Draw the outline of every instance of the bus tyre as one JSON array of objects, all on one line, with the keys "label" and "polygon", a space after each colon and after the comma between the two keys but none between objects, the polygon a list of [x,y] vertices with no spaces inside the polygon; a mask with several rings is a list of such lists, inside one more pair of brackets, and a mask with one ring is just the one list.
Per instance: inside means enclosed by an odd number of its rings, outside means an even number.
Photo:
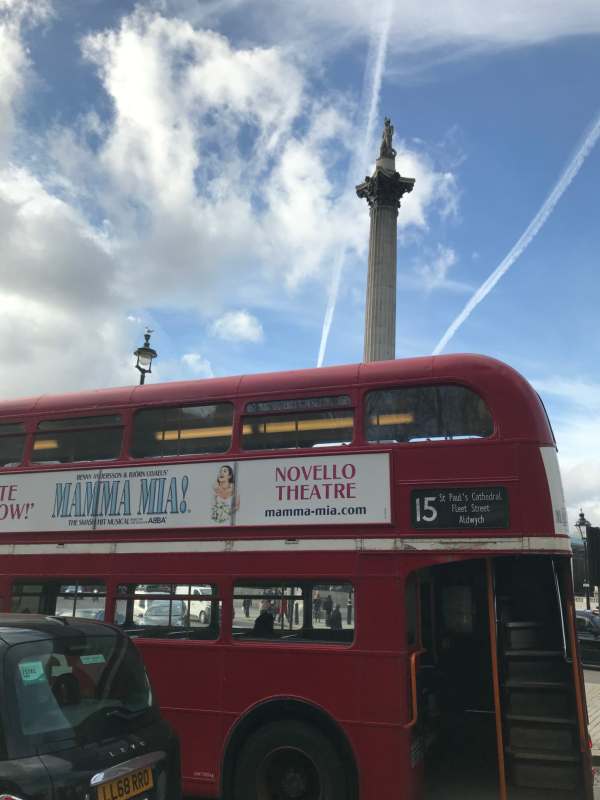
[{"label": "bus tyre", "polygon": [[234,800],[346,800],[346,778],[341,760],[331,741],[316,728],[303,722],[283,721],[269,724],[257,730],[246,743],[241,752],[236,767],[234,781]]}]

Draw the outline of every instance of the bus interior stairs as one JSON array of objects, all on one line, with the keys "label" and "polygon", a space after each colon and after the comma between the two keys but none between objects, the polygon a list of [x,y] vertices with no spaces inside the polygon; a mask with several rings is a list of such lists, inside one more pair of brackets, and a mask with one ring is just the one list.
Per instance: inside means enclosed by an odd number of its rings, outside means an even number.
[{"label": "bus interior stairs", "polygon": [[[572,662],[567,656],[562,623],[557,624],[556,616],[562,613],[555,567],[550,558],[495,558],[493,577],[496,619],[498,682],[506,794],[500,792],[498,743],[495,716],[491,695],[492,675],[489,653],[489,637],[486,645],[479,641],[479,657],[475,659],[473,650],[463,664],[478,660],[479,676],[473,671],[457,693],[458,701],[441,712],[439,730],[432,746],[426,785],[426,798],[441,800],[531,800],[584,800],[589,790],[584,783]],[[479,677],[489,688],[478,695],[468,688]],[[480,593],[478,607],[485,605]],[[547,603],[553,595],[556,603]]]},{"label": "bus interior stairs", "polygon": [[[581,784],[582,768],[572,663],[566,656],[565,640],[558,635],[564,631],[563,624],[557,625],[555,618],[561,608],[557,577],[551,559],[530,559],[526,561],[516,558],[512,564],[499,565],[496,570],[497,600],[498,659],[508,800],[517,800],[541,797],[551,800],[573,799],[583,797],[584,788]],[[554,584],[556,604],[548,608],[550,583]]]}]

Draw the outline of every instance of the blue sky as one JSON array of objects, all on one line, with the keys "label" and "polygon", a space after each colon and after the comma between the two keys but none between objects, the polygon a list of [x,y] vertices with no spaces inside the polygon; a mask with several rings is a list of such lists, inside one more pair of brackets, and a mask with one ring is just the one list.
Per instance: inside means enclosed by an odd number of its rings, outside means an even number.
[{"label": "blue sky", "polygon": [[[147,325],[159,354],[152,381],[316,366],[322,344],[324,364],[356,362],[362,355],[369,212],[352,190],[372,169],[384,114],[394,120],[398,170],[417,181],[399,214],[397,356],[430,354],[465,306],[524,233],[588,138],[584,159],[526,248],[459,326],[443,352],[481,352],[503,359],[522,372],[542,394],[555,428],[571,523],[581,506],[592,523],[600,525],[600,343],[597,335],[600,147],[590,140],[600,121],[600,7],[595,0],[497,0],[483,5],[477,0],[382,0],[378,3],[263,0],[158,0],[144,3],[98,0],[0,0],[0,232],[3,243],[0,331],[5,397],[135,382],[132,354]],[[322,335],[327,302],[335,306],[329,335]],[[337,268],[340,272],[339,293],[332,290]]]}]

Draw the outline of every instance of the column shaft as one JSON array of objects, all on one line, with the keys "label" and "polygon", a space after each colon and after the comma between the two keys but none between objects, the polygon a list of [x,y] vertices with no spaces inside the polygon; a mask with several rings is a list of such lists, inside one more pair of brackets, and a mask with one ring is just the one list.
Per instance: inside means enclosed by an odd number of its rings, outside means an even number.
[{"label": "column shaft", "polygon": [[396,288],[397,256],[397,221],[398,211],[396,207],[373,205],[370,210],[371,223],[370,230],[364,348],[364,362],[395,359]]}]

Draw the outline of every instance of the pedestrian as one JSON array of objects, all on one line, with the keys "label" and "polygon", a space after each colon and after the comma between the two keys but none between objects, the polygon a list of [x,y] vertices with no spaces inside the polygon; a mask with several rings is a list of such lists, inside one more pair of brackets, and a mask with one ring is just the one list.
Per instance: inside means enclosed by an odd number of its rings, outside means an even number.
[{"label": "pedestrian", "polygon": [[335,608],[332,612],[331,611],[329,625],[332,630],[342,630],[342,618],[341,614],[340,605],[336,603]]},{"label": "pedestrian", "polygon": [[331,615],[333,608],[333,601],[331,595],[332,594],[328,594],[326,598],[323,602],[323,608],[325,612],[325,622],[327,626],[330,626],[330,621]]},{"label": "pedestrian", "polygon": [[243,607],[244,613],[246,618],[248,618],[250,614],[250,610],[252,606],[252,602],[251,598],[247,597],[246,596],[243,600]]},{"label": "pedestrian", "polygon": [[271,597],[267,596],[261,600],[260,607],[261,612],[265,611],[275,618],[276,609],[275,608],[274,603]]},{"label": "pedestrian", "polygon": [[263,608],[255,621],[253,627],[253,634],[258,638],[267,638],[273,636],[274,628],[274,619],[271,612]]},{"label": "pedestrian", "polygon": [[317,591],[313,600],[313,617],[316,622],[320,622],[321,618],[321,610],[322,602],[319,591]]}]

